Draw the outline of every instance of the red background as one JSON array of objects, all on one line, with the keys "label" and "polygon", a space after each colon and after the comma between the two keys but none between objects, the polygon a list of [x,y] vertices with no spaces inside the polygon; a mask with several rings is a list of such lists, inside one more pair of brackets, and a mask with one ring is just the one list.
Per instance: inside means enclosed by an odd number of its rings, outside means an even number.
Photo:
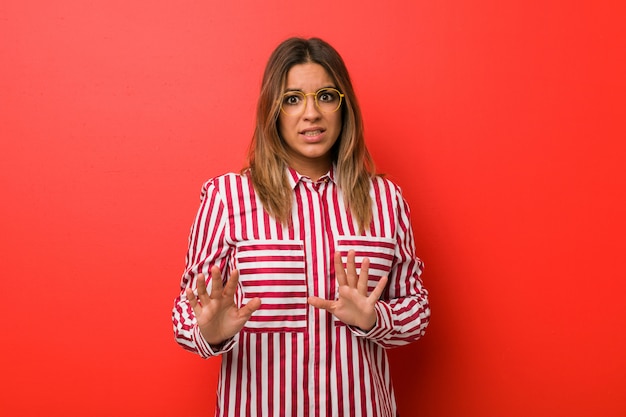
[{"label": "red background", "polygon": [[391,352],[400,410],[403,416],[626,416],[626,275],[624,268],[626,241],[626,50],[625,7],[623,1],[551,1],[545,2],[473,0],[361,2],[212,1],[114,0],[4,0],[0,5],[0,293],[2,297],[0,324],[0,414],[4,416],[206,416],[212,413],[218,359],[204,361],[180,349],[172,339],[170,312],[182,272],[187,236],[204,179],[241,168],[253,127],[256,98],[265,61],[278,42],[291,35],[320,36],[331,42],[345,57],[364,111],[368,144],[380,169],[401,185],[411,206],[419,256],[426,262],[425,283],[431,292],[433,317],[426,337],[418,343]]}]

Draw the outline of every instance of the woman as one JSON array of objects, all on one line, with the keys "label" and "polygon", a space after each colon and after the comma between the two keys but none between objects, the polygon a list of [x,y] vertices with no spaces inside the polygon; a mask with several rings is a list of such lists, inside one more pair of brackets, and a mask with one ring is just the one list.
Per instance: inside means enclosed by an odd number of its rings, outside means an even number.
[{"label": "woman", "polygon": [[265,71],[258,105],[256,127],[249,155],[249,167],[240,174],[225,174],[208,181],[202,189],[202,202],[191,231],[185,269],[173,312],[174,333],[179,344],[205,358],[222,355],[215,416],[396,416],[396,406],[385,349],[410,343],[423,335],[430,316],[426,291],[421,282],[422,263],[415,255],[408,207],[396,185],[374,174],[373,164],[364,142],[361,115],[346,67],[336,50],[320,39],[291,38],[281,43],[271,55]]}]

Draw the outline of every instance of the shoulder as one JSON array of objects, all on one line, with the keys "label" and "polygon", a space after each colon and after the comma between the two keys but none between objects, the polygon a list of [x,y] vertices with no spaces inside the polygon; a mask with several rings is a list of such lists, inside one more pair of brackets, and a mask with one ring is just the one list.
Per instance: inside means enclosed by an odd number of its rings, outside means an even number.
[{"label": "shoulder", "polygon": [[398,185],[387,177],[379,175],[375,175],[370,179],[372,191],[376,194],[383,194],[397,198],[402,196],[402,191],[399,185]]},{"label": "shoulder", "polygon": [[384,176],[377,175],[372,178],[372,185],[370,194],[373,201],[372,202],[380,207],[386,206],[389,210],[403,215],[410,212],[409,203],[401,188],[398,184]]},{"label": "shoulder", "polygon": [[203,183],[201,191],[201,199],[204,200],[207,195],[221,195],[225,193],[230,194],[238,190],[250,188],[251,183],[247,174],[234,173],[227,173],[216,176],[209,179]]}]

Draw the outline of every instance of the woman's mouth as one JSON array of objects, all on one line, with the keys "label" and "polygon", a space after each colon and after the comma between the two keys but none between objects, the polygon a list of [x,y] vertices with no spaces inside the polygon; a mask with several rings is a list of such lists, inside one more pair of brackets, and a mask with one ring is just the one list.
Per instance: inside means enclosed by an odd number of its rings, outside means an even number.
[{"label": "woman's mouth", "polygon": [[320,135],[323,131],[320,129],[316,130],[310,130],[303,132],[304,136],[311,137],[315,137]]}]

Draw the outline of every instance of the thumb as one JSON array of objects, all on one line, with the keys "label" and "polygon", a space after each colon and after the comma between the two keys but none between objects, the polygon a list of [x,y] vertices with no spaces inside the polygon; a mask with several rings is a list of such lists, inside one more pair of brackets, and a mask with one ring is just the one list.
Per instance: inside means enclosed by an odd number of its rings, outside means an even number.
[{"label": "thumb", "polygon": [[374,289],[368,298],[375,300],[373,301],[379,300],[384,290],[388,280],[387,276],[383,276],[379,281]]},{"label": "thumb", "polygon": [[333,301],[323,299],[315,296],[309,296],[307,300],[308,304],[316,308],[320,309],[329,310],[332,306]]},{"label": "thumb", "polygon": [[251,300],[245,305],[240,308],[240,312],[245,316],[249,317],[256,311],[260,308],[262,303],[260,297],[256,297]]}]

